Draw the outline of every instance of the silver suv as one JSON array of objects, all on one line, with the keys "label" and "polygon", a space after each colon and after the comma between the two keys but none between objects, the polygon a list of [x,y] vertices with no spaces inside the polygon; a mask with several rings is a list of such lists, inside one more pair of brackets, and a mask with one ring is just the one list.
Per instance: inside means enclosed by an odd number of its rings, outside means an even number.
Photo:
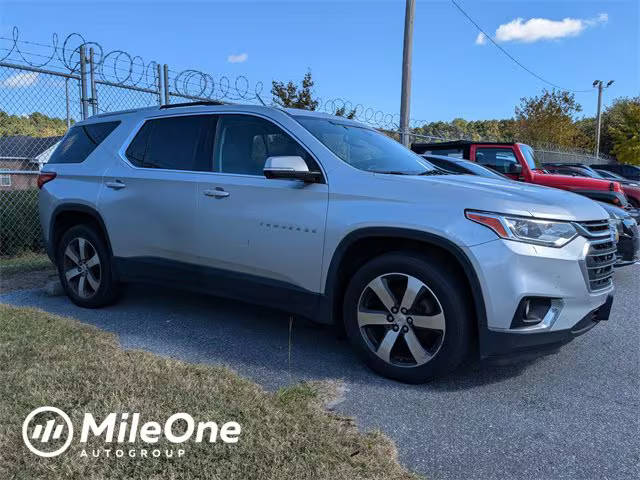
[{"label": "silver suv", "polygon": [[465,175],[446,174],[385,135],[348,119],[314,112],[239,105],[185,104],[149,108],[95,116],[72,127],[40,174],[40,215],[49,255],[57,265],[62,284],[70,300],[83,307],[98,307],[114,302],[121,282],[139,281],[161,283],[276,307],[329,324],[342,325],[356,350],[376,372],[407,382],[422,382],[455,368],[475,346],[483,358],[556,347],[608,317],[613,293],[612,278],[616,247],[605,210],[589,199],[559,190]]}]

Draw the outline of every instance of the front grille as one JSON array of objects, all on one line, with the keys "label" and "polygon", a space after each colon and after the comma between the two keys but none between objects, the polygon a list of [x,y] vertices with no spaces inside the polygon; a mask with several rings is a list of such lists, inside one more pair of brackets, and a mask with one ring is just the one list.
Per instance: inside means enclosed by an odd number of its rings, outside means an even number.
[{"label": "front grille", "polygon": [[589,287],[591,291],[601,290],[609,287],[612,283],[612,278],[617,257],[616,258],[617,247],[616,243],[611,240],[604,240],[592,242],[587,253],[586,260],[586,265]]},{"label": "front grille", "polygon": [[579,225],[585,232],[589,237],[602,237],[610,235],[610,224],[608,220],[598,220],[594,221],[579,222]]},{"label": "front grille", "polygon": [[585,279],[591,292],[605,289],[611,286],[613,282],[614,265],[617,261],[617,245],[612,234],[612,228],[608,219],[591,221],[579,222],[575,224],[581,232],[585,238],[589,239],[589,248],[585,260]]}]

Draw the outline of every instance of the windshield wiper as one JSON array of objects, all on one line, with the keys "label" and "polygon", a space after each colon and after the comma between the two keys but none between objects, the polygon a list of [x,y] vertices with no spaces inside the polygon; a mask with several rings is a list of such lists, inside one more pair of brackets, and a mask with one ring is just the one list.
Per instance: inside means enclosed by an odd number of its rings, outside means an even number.
[{"label": "windshield wiper", "polygon": [[418,174],[418,175],[422,176],[441,175],[449,175],[450,173],[443,170],[427,170],[425,171]]}]

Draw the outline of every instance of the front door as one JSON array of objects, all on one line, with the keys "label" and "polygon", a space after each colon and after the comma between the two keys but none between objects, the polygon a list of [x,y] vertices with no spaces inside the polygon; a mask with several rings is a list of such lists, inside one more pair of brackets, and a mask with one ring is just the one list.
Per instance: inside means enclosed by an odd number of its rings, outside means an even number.
[{"label": "front door", "polygon": [[263,167],[267,156],[298,155],[306,160],[311,171],[320,169],[311,155],[292,137],[270,121],[257,116],[232,114],[221,114],[218,121],[214,153],[214,172],[198,185],[197,201],[198,207],[199,251],[204,263],[211,267],[237,273],[296,290],[318,292],[320,288],[323,246],[329,187],[325,183],[306,184],[298,180],[268,179],[263,175]]}]

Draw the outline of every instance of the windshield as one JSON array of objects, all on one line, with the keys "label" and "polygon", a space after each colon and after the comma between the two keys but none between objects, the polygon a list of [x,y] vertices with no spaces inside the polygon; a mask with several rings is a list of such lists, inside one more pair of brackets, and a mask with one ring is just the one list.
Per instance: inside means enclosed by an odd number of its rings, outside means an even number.
[{"label": "windshield", "polygon": [[619,180],[626,180],[625,178],[615,173],[609,171],[597,169],[596,170],[602,177],[607,178]]},{"label": "windshield", "polygon": [[589,167],[581,167],[584,172],[585,176],[592,178],[600,178],[600,179],[604,178],[603,176],[591,168]]},{"label": "windshield", "polygon": [[432,165],[396,141],[374,130],[323,118],[304,116],[296,116],[297,120],[313,135],[338,157],[350,165],[361,170],[373,172],[410,175],[427,174],[440,174],[441,172]]},{"label": "windshield", "polygon": [[471,162],[465,162],[464,168],[476,175],[488,178],[491,178],[503,180],[510,180],[510,178],[506,176],[487,167]]},{"label": "windshield", "polygon": [[529,145],[523,144],[519,144],[522,153],[528,165],[531,170],[538,170],[539,168],[538,164],[536,161],[533,149]]}]

